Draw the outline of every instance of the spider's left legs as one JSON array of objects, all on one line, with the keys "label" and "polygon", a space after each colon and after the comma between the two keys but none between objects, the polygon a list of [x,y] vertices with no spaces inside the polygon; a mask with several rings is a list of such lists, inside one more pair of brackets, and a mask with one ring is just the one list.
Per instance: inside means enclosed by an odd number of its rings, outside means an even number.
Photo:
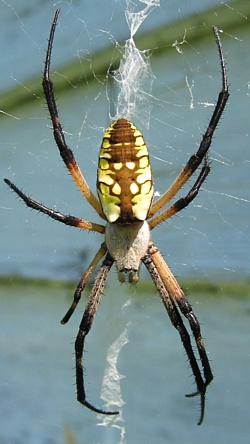
[{"label": "spider's left legs", "polygon": [[73,301],[69,309],[66,314],[61,321],[61,324],[66,324],[72,315],[81,297],[81,295],[87,284],[90,278],[99,262],[105,254],[107,252],[107,248],[105,244],[106,243],[103,243],[96,254],[94,258],[91,262],[87,269],[80,280],[75,291]]},{"label": "spider's left legs", "polygon": [[118,414],[118,411],[107,411],[96,407],[89,403],[86,399],[86,395],[84,387],[83,364],[83,355],[85,339],[91,328],[93,320],[101,298],[102,293],[104,289],[108,275],[114,261],[108,252],[98,273],[89,298],[88,303],[84,312],[79,328],[75,343],[76,372],[77,400],[82,404],[91,410],[97,413],[103,414],[110,415]]},{"label": "spider's left legs", "polygon": [[103,219],[104,218],[100,203],[90,189],[78,165],[70,148],[67,146],[59,118],[56,102],[54,97],[53,84],[50,78],[50,68],[52,48],[55,30],[60,10],[58,8],[55,13],[48,42],[43,79],[43,83],[42,81],[45,96],[51,119],[53,126],[55,140],[60,152],[60,154],[65,164],[78,187],[86,199]]},{"label": "spider's left legs", "polygon": [[[202,339],[199,324],[193,312],[191,307],[173,275],[156,247],[153,245],[149,247],[148,253],[142,260],[147,268],[160,294],[171,321],[174,326],[179,332],[180,336],[188,357],[195,379],[197,387],[197,392],[187,396],[201,395],[201,413],[198,425],[202,424],[205,408],[205,395],[208,384],[212,381],[213,377]],[[204,381],[192,348],[190,338],[185,326],[174,302],[176,300],[182,312],[189,322],[196,342],[202,365],[204,374]]]},{"label": "spider's left legs", "polygon": [[23,200],[28,207],[34,209],[47,215],[53,219],[60,222],[64,223],[66,225],[75,227],[86,230],[99,232],[100,233],[104,233],[106,228],[102,225],[97,223],[93,223],[84,219],[76,217],[69,215],[65,215],[57,211],[51,209],[47,207],[41,203],[29,197],[25,194],[14,184],[9,180],[5,178],[4,180],[7,185]]}]

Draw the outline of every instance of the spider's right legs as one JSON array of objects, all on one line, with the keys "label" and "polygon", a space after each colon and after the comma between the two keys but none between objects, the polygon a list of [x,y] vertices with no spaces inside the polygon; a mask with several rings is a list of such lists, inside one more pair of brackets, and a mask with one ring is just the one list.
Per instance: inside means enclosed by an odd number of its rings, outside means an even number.
[{"label": "spider's right legs", "polygon": [[91,410],[99,414],[114,415],[120,413],[117,411],[107,411],[96,407],[89,403],[86,399],[86,395],[84,386],[83,363],[83,355],[85,339],[91,328],[93,320],[101,298],[102,293],[104,289],[108,275],[114,261],[108,252],[98,273],[90,294],[88,302],[81,321],[75,343],[76,374],[77,400],[82,404]]},{"label": "spider's right legs", "polygon": [[156,246],[152,245],[149,250],[151,257],[156,269],[160,276],[173,300],[177,303],[182,313],[187,319],[190,325],[193,335],[195,339],[198,351],[200,356],[205,382],[205,387],[209,385],[213,378],[213,376],[208,359],[202,338],[201,333],[199,322],[193,312],[192,308],[185,295],[183,291],[180,287],[176,279],[167,265],[160,252]]},{"label": "spider's right legs", "polygon": [[[198,395],[200,395],[201,405],[201,411],[198,425],[201,425],[204,417],[205,407],[205,397],[207,385],[211,382],[211,379],[207,379],[207,368],[204,369],[205,377],[205,381],[204,381],[196,358],[192,346],[189,334],[184,324],[180,314],[169,291],[164,278],[162,275],[162,270],[159,270],[158,264],[154,263],[154,251],[157,248],[152,245],[149,249],[148,253],[142,260],[149,272],[154,282],[169,316],[172,324],[178,331],[185,350],[194,376],[197,388],[197,391],[191,395],[187,395],[188,397]],[[206,355],[205,350],[201,350],[201,346],[203,346],[202,340],[199,335],[201,343],[198,341],[197,332],[194,332],[193,323],[189,318],[190,324],[194,335],[202,362],[204,365],[204,354]],[[208,367],[211,373],[210,367],[208,362]],[[185,317],[188,314],[184,313]],[[198,322],[196,319],[198,327],[199,328]]]},{"label": "spider's right legs", "polygon": [[169,218],[176,214],[183,209],[189,205],[195,198],[199,192],[200,188],[210,171],[210,168],[207,155],[205,155],[204,162],[204,166],[203,166],[197,179],[192,187],[186,196],[179,199],[171,205],[154,217],[148,222],[151,230],[152,229]]},{"label": "spider's right legs", "polygon": [[[211,119],[210,120],[209,124],[200,144],[198,151],[191,156],[185,166],[166,192],[152,204],[149,217],[151,217],[167,204],[171,200],[172,200],[200,165],[207,154],[211,144],[212,138],[226,105],[229,95],[228,84],[225,60],[223,53],[221,41],[220,40],[218,28],[214,26],[213,29],[219,53],[222,77],[222,88],[218,96],[216,105]],[[167,219],[169,213],[167,211],[165,214]],[[207,162],[205,158],[204,167]],[[157,226],[155,222],[153,226]]]}]

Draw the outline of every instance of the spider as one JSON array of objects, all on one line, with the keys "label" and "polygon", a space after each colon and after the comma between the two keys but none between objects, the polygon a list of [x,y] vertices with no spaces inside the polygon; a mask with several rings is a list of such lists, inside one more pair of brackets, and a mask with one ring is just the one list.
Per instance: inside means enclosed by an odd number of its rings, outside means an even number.
[{"label": "spider", "polygon": [[[213,28],[219,54],[222,76],[222,85],[212,117],[197,152],[193,154],[172,184],[162,196],[153,202],[153,182],[148,151],[141,132],[128,119],[122,118],[112,123],[104,135],[100,150],[97,178],[97,198],[90,189],[75,159],[72,151],[67,145],[59,118],[50,73],[51,55],[55,31],[60,10],[56,9],[49,37],[42,84],[53,127],[54,137],[61,156],[73,179],[87,201],[104,221],[105,225],[89,221],[53,210],[27,196],[8,179],[4,179],[7,184],[28,206],[39,211],[64,224],[82,229],[104,234],[104,240],[87,269],[82,276],[75,291],[72,304],[60,323],[66,324],[73,313],[92,274],[100,261],[104,257],[103,261],[96,276],[79,328],[75,343],[76,381],[77,401],[98,414],[114,415],[119,411],[108,411],[93,405],[86,399],[83,370],[83,356],[85,339],[91,328],[111,267],[115,261],[120,283],[127,279],[132,284],[138,283],[141,261],[145,265],[159,293],[172,324],[178,331],[189,360],[196,386],[196,391],[187,397],[200,395],[201,409],[198,425],[202,423],[204,417],[206,389],[212,380],[213,376],[202,338],[199,323],[186,297],[155,244],[150,239],[151,230],[189,205],[197,195],[210,170],[208,152],[213,135],[229,97],[227,75],[222,47],[217,27]],[[201,164],[202,166],[197,179],[186,196],[178,199],[172,204],[163,209],[177,194]],[[182,315],[188,320],[201,362],[201,370],[194,353],[189,333],[183,322]]]}]

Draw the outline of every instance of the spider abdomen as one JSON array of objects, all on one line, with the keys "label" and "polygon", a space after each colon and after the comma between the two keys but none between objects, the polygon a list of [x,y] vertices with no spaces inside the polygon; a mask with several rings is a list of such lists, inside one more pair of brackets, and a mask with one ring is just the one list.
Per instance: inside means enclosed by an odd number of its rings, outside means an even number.
[{"label": "spider abdomen", "polygon": [[129,282],[135,284],[139,278],[139,271],[141,260],[146,254],[149,246],[150,238],[150,231],[148,223],[145,221],[131,224],[107,223],[105,234],[105,242],[108,250],[113,259],[115,260],[120,282],[124,282],[125,279],[124,274],[128,274]]},{"label": "spider abdomen", "polygon": [[104,135],[100,151],[97,178],[97,190],[102,208],[104,214],[109,222],[132,223],[146,220],[150,208],[153,195],[153,181],[149,159],[148,149],[145,143],[141,132],[132,123],[125,119],[119,119],[112,124]]}]

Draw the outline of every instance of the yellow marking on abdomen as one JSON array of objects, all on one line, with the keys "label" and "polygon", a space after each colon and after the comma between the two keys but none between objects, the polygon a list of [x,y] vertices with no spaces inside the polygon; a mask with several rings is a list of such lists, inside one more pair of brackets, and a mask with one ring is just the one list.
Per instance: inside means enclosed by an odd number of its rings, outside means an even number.
[{"label": "yellow marking on abdomen", "polygon": [[104,184],[109,185],[109,186],[114,184],[114,179],[110,176],[115,174],[110,169],[108,170],[100,168],[98,169],[99,177],[99,182]]},{"label": "yellow marking on abdomen", "polygon": [[116,170],[120,170],[122,167],[123,166],[122,162],[117,162],[119,163],[114,163],[114,169]]},{"label": "yellow marking on abdomen", "polygon": [[133,170],[134,170],[135,166],[135,163],[133,162],[126,162],[125,164],[128,169]]},{"label": "yellow marking on abdomen", "polygon": [[118,183],[114,183],[116,184],[112,187],[112,192],[116,195],[120,195],[121,193],[121,188],[119,184]]},{"label": "yellow marking on abdomen", "polygon": [[109,164],[108,160],[103,158],[99,158],[99,161],[101,170],[105,170],[109,169]]},{"label": "yellow marking on abdomen", "polygon": [[139,161],[139,166],[141,169],[146,168],[149,164],[149,160],[148,156],[144,156],[140,158]]},{"label": "yellow marking on abdomen", "polygon": [[134,182],[132,182],[130,186],[131,193],[133,194],[133,195],[138,193],[139,189],[138,185]]}]

